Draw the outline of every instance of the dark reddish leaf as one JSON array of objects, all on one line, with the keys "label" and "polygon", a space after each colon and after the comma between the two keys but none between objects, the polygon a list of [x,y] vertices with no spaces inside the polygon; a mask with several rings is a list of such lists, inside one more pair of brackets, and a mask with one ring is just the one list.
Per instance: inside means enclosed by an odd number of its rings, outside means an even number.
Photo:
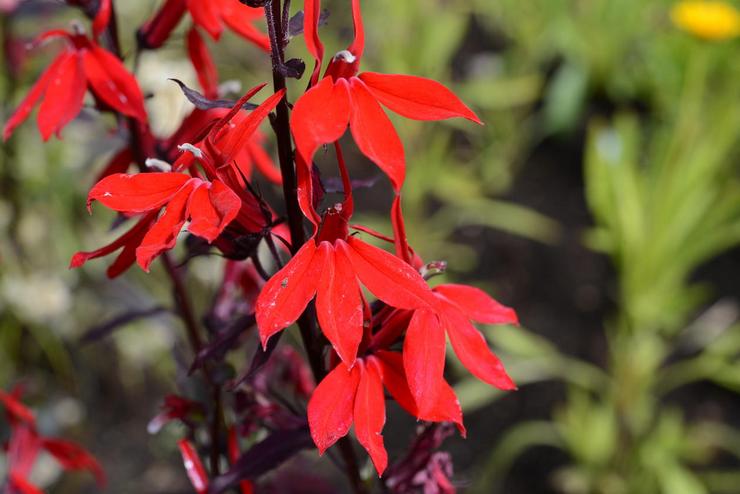
[{"label": "dark reddish leaf", "polygon": [[351,78],[351,103],[350,130],[357,145],[364,155],[371,159],[389,178],[394,188],[398,192],[403,184],[405,177],[405,159],[403,146],[398,135],[391,122],[372,94],[368,90],[366,86],[358,78]]},{"label": "dark reddish leaf", "polygon": [[514,390],[516,386],[509,376],[500,360],[489,350],[487,342],[483,336],[458,309],[449,305],[442,315],[453,349],[462,363],[474,376],[491,385],[503,390]]},{"label": "dark reddish leaf", "polygon": [[400,259],[383,250],[368,244],[354,237],[350,237],[347,242],[337,241],[336,245],[338,249],[343,250],[351,262],[359,280],[379,299],[394,307],[408,309],[427,307],[435,303],[433,294],[419,273]]},{"label": "dark reddish leaf", "polygon": [[241,481],[255,479],[279,466],[301,451],[312,446],[311,437],[307,427],[302,427],[297,429],[276,431],[260,442],[253,446],[238,459],[226,473],[212,480],[209,490],[209,494],[218,494],[236,485]]},{"label": "dark reddish leaf", "polygon": [[363,314],[360,288],[355,274],[351,264],[342,251],[335,251],[333,247],[329,247],[327,259],[319,281],[316,299],[316,312],[322,331],[345,364],[352,367],[363,333]]},{"label": "dark reddish leaf", "polygon": [[255,319],[254,314],[239,317],[217,333],[213,339],[199,351],[189,371],[190,374],[199,369],[208,361],[215,360],[222,360],[227,351],[232,348],[239,337],[247,330],[255,324]]},{"label": "dark reddish leaf", "polygon": [[244,382],[253,378],[268,362],[271,356],[277,347],[283,333],[278,333],[270,338],[265,348],[259,346],[257,347],[253,356],[249,367],[247,371],[233,381],[229,386],[230,389],[235,389]]},{"label": "dark reddish leaf", "polygon": [[478,322],[492,324],[518,324],[518,319],[514,310],[499,303],[483,291],[477,288],[469,286],[456,284],[445,284],[434,287],[434,292],[442,296],[454,305],[458,307],[468,318]]},{"label": "dark reddish leaf", "polygon": [[407,330],[403,348],[404,367],[410,390],[418,407],[419,415],[428,415],[437,403],[440,385],[443,381],[445,358],[445,334],[437,315],[430,310],[416,310]]},{"label": "dark reddish leaf", "polygon": [[454,93],[441,84],[433,80],[416,76],[363,72],[358,76],[365,84],[374,97],[389,109],[405,117],[418,120],[439,120],[457,117],[462,117],[477,123],[482,123],[472,110],[465,105]]},{"label": "dark reddish leaf", "polygon": [[40,105],[37,120],[39,129],[43,140],[47,140],[55,133],[58,137],[62,128],[79,114],[82,107],[86,88],[86,81],[80,55],[76,52],[69,52],[59,57],[64,58],[48,82],[43,100]]},{"label": "dark reddish leaf", "polygon": [[349,432],[353,419],[355,396],[359,384],[360,374],[359,366],[354,366],[351,370],[341,362],[318,384],[308,404],[307,414],[312,437],[321,455],[339,439]]},{"label": "dark reddish leaf", "polygon": [[108,336],[116,330],[135,321],[163,314],[169,312],[165,307],[153,307],[148,309],[131,310],[121,314],[103,323],[94,326],[87,330],[80,338],[80,343],[86,344],[98,341],[103,338]]},{"label": "dark reddish leaf", "polygon": [[185,468],[192,485],[198,494],[203,494],[207,493],[209,484],[207,475],[204,467],[193,444],[184,439],[178,442],[178,446],[180,450]]},{"label": "dark reddish leaf", "polygon": [[[179,80],[171,77],[170,80],[178,84],[178,85],[189,102],[193,104],[196,108],[201,110],[222,109],[230,109],[234,107],[236,103],[236,101],[228,99],[210,99],[197,91],[189,87]],[[245,102],[241,107],[241,109],[250,110],[257,108],[256,104]]]},{"label": "dark reddish leaf", "polygon": [[354,404],[354,419],[355,433],[359,442],[368,452],[380,477],[387,466],[388,459],[381,433],[385,423],[385,401],[380,373],[373,360],[369,360],[366,365],[362,360],[359,365],[360,377]]}]

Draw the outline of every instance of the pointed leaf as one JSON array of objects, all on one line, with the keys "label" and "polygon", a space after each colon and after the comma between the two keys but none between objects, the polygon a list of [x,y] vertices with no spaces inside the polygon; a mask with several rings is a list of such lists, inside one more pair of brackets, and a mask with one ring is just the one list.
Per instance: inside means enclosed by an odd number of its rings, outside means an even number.
[{"label": "pointed leaf", "polygon": [[284,268],[277,272],[264,286],[256,302],[256,310],[257,322],[263,347],[271,336],[292,324],[299,318],[316,292],[319,279],[328,255],[326,246],[317,249],[314,241],[309,241],[300,249]]},{"label": "pointed leaf", "polygon": [[472,110],[465,105],[454,93],[441,84],[433,80],[414,76],[365,72],[357,75],[365,84],[374,97],[389,109],[405,117],[418,120],[439,120],[457,117],[462,117],[477,123],[482,123]]},{"label": "pointed leaf", "polygon": [[385,423],[385,399],[379,370],[373,360],[369,360],[366,364],[361,361],[359,365],[360,377],[354,404],[354,419],[355,433],[359,442],[366,450],[371,458],[379,477],[383,474],[387,466],[388,459],[381,433]]},{"label": "pointed leaf", "polygon": [[163,252],[174,247],[178,236],[187,218],[187,207],[193,186],[189,185],[181,189],[168,204],[164,213],[148,231],[136,251],[136,258],[138,263],[144,271],[148,272],[151,262]]},{"label": "pointed leaf", "polygon": [[434,292],[441,295],[454,305],[458,307],[468,318],[478,322],[492,324],[510,324],[517,325],[519,322],[516,314],[514,310],[499,303],[482,290],[470,286],[455,284],[444,284],[434,288]]},{"label": "pointed leaf", "polygon": [[79,340],[81,344],[86,344],[98,341],[114,332],[116,330],[138,320],[160,315],[168,312],[168,309],[161,307],[154,307],[146,309],[129,310],[101,324],[96,325],[90,328],[81,336]]},{"label": "pointed leaf", "polygon": [[488,345],[484,337],[472,324],[463,313],[453,306],[448,306],[442,315],[453,349],[462,363],[474,376],[491,385],[503,390],[514,390],[516,386],[509,376],[500,360],[489,350]]},{"label": "pointed leaf", "polygon": [[363,334],[363,312],[359,286],[352,266],[344,254],[340,251],[335,251],[333,247],[329,247],[327,260],[319,281],[316,299],[316,307],[317,315],[322,331],[345,364],[350,366],[354,364],[356,353]]},{"label": "pointed leaf", "polygon": [[199,456],[193,444],[183,438],[177,443],[180,450],[185,468],[192,485],[198,494],[204,494],[208,492],[208,476]]},{"label": "pointed leaf", "polygon": [[116,56],[96,44],[85,51],[84,58],[85,71],[89,83],[96,96],[104,103],[120,113],[137,119],[142,123],[146,123],[147,116],[144,104],[143,95],[136,79]]},{"label": "pointed leaf", "polygon": [[446,348],[444,331],[436,314],[430,310],[423,309],[415,311],[407,330],[403,348],[404,369],[410,390],[418,408],[419,416],[431,414],[439,399],[440,386],[443,381]]},{"label": "pointed leaf", "polygon": [[295,139],[297,153],[301,155],[306,165],[311,165],[313,156],[320,145],[338,140],[345,132],[349,122],[350,110],[349,88],[345,79],[341,79],[334,83],[331,77],[326,77],[315,86],[309,90],[296,101],[290,121],[291,129]]},{"label": "pointed leaf", "polygon": [[211,184],[203,183],[193,193],[188,207],[191,220],[188,231],[205,239],[209,242],[213,242],[221,233],[236,217],[241,206],[241,201],[238,195],[220,181],[214,180]]},{"label": "pointed leaf", "polygon": [[161,207],[173,198],[192,177],[185,174],[179,173],[161,172],[163,173],[143,173],[131,175],[123,174],[114,174],[106,177],[95,185],[90,191],[88,197],[88,208],[93,200],[98,200],[107,207],[116,211],[135,213],[146,212]]},{"label": "pointed leaf", "polygon": [[358,78],[351,78],[351,104],[350,129],[353,137],[361,152],[375,163],[389,178],[396,192],[400,190],[405,178],[405,159],[403,146],[399,137],[389,118],[365,85]]},{"label": "pointed leaf", "polygon": [[347,242],[337,241],[335,245],[344,251],[351,262],[359,280],[377,297],[393,307],[407,309],[412,309],[428,307],[436,302],[433,294],[419,273],[400,259],[385,251],[364,242],[354,237],[350,237]]},{"label": "pointed leaf", "polygon": [[53,77],[48,81],[44,97],[38,112],[37,121],[43,140],[48,140],[53,133],[59,135],[62,128],[79,114],[82,107],[86,90],[86,81],[80,56],[75,52],[70,52],[68,56],[63,55],[64,59],[55,72]]},{"label": "pointed leaf", "polygon": [[307,414],[312,438],[321,455],[339,439],[343,437],[348,433],[352,423],[355,397],[360,378],[359,366],[354,366],[351,370],[341,362],[321,381],[314,391],[308,404]]}]

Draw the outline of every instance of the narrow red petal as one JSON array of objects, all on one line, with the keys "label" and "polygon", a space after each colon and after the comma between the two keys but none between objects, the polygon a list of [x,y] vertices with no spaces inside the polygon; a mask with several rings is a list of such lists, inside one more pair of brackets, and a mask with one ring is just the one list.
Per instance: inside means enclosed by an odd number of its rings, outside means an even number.
[{"label": "narrow red petal", "polygon": [[463,423],[463,418],[461,406],[457,397],[452,387],[443,379],[438,385],[437,402],[423,413],[419,414],[418,419],[433,422],[450,422],[454,423],[462,436],[466,437],[466,430]]},{"label": "narrow red petal", "polygon": [[363,310],[359,286],[352,266],[346,257],[341,251],[337,251],[327,242],[321,242],[329,246],[327,260],[319,281],[316,299],[316,307],[317,315],[322,331],[345,364],[351,367],[354,363],[358,347],[363,335]]},{"label": "narrow red petal", "polygon": [[353,412],[356,392],[359,384],[360,374],[359,366],[354,366],[351,370],[341,362],[318,384],[309,401],[307,411],[308,419],[311,435],[321,455],[339,439],[347,435],[353,420]]},{"label": "narrow red petal", "polygon": [[419,417],[418,408],[409,388],[405,373],[402,354],[398,352],[394,352],[382,350],[376,352],[372,358],[376,358],[380,367],[383,383],[395,401],[412,416]]},{"label": "narrow red petal", "polygon": [[218,71],[208,48],[205,42],[196,28],[193,26],[188,32],[186,40],[188,55],[195,70],[201,87],[205,96],[212,99],[218,97]]},{"label": "narrow red petal", "polygon": [[183,438],[177,443],[180,450],[185,468],[192,485],[198,494],[206,494],[208,490],[208,478],[204,467],[193,444]]},{"label": "narrow red petal", "polygon": [[144,49],[156,49],[163,45],[180,22],[186,11],[187,0],[166,0],[154,16],[141,28],[137,34],[137,38]]},{"label": "narrow red petal", "polygon": [[223,30],[223,25],[219,17],[218,6],[216,1],[188,0],[187,5],[194,23],[201,27],[213,38],[218,40]]},{"label": "narrow red petal", "polygon": [[354,421],[355,433],[359,442],[366,450],[370,456],[376,469],[378,476],[382,475],[386,468],[388,459],[381,433],[385,424],[385,400],[380,372],[373,360],[369,360],[366,365],[362,360],[359,365],[360,377],[354,404]]},{"label": "narrow red petal", "polygon": [[435,303],[435,297],[420,274],[402,260],[383,250],[366,243],[355,237],[350,237],[347,242],[337,241],[337,248],[342,249],[348,257],[361,283],[366,287],[377,297],[393,307],[405,309],[413,309],[427,307]]},{"label": "narrow red petal", "polygon": [[282,184],[282,175],[280,169],[273,160],[271,156],[267,153],[263,147],[261,136],[259,131],[248,144],[248,151],[251,158],[259,172],[269,181],[276,184]]},{"label": "narrow red petal", "polygon": [[519,323],[518,318],[514,310],[499,303],[482,290],[469,286],[457,284],[445,284],[434,287],[434,292],[441,295],[454,305],[458,307],[468,318],[478,322],[490,324],[512,324],[516,325]]},{"label": "narrow red petal", "polygon": [[188,231],[211,242],[217,238],[228,224],[236,218],[241,205],[241,201],[238,195],[228,187],[218,180],[214,180],[209,186],[204,183],[192,194],[189,206],[189,214],[191,221]]},{"label": "narrow red petal", "polygon": [[130,147],[125,147],[116,153],[110,160],[104,169],[99,173],[97,179],[94,181],[97,183],[107,176],[119,173],[126,173],[129,167],[134,161],[133,154]]},{"label": "narrow red petal", "polygon": [[144,212],[159,208],[165,204],[192,178],[188,175],[180,173],[164,173],[143,173],[131,175],[123,174],[114,174],[106,177],[95,185],[90,191],[88,197],[88,208],[92,201],[97,200],[110,209],[123,212]]},{"label": "narrow red petal", "polygon": [[264,9],[260,8],[253,8],[233,0],[229,0],[222,3],[221,13],[222,19],[234,32],[246,40],[251,42],[264,51],[268,53],[271,49],[269,37],[254,26],[254,22],[264,19]]},{"label": "narrow red petal", "polygon": [[256,318],[262,344],[265,345],[270,337],[296,321],[300,316],[316,292],[321,273],[328,257],[327,246],[316,248],[314,241],[309,241],[300,249],[284,268],[277,272],[264,286],[256,302]]},{"label": "narrow red petal", "polygon": [[360,4],[360,0],[352,0],[352,12],[354,31],[354,40],[348,49],[357,59],[361,58],[364,52],[365,42],[365,36]]},{"label": "narrow red petal", "polygon": [[80,56],[75,52],[71,52],[64,59],[48,82],[43,100],[40,106],[37,119],[39,129],[44,140],[48,140],[52,134],[59,134],[62,128],[79,114],[82,107],[86,90],[85,76]]},{"label": "narrow red petal", "polygon": [[218,144],[221,151],[224,162],[230,162],[240,149],[250,141],[261,123],[267,116],[278,104],[285,94],[285,90],[280,90],[269,97],[261,104],[238,123],[234,128],[229,130],[223,142]]},{"label": "narrow red petal", "polygon": [[318,31],[321,9],[321,0],[304,0],[304,37],[307,49],[314,59],[315,65],[310,81],[312,86],[316,84],[319,76],[324,54],[324,47],[319,36]]},{"label": "narrow red petal", "polygon": [[86,470],[94,475],[99,486],[102,487],[106,484],[106,479],[104,471],[98,462],[92,455],[79,445],[65,440],[44,438],[42,441],[42,447],[58,461],[65,470]]},{"label": "narrow red petal", "polygon": [[65,63],[68,58],[75,56],[74,53],[67,52],[56,58],[48,68],[44,71],[25,97],[5,124],[3,131],[3,139],[7,141],[14,131],[29,115],[33,108],[45,91],[50,81],[56,78],[60,67]]},{"label": "narrow red petal", "polygon": [[89,83],[96,96],[103,102],[115,110],[134,118],[144,123],[148,120],[144,104],[143,95],[136,79],[116,56],[97,45],[93,45],[84,53],[85,71]]},{"label": "narrow red petal", "polygon": [[111,0],[100,0],[97,13],[94,18],[92,26],[94,38],[98,38],[107,27],[109,23],[111,15]]},{"label": "narrow red petal", "polygon": [[306,164],[310,167],[314,154],[320,145],[336,141],[343,135],[349,122],[350,110],[350,103],[349,90],[346,80],[341,79],[334,83],[330,77],[326,77],[315,86],[309,90],[296,101],[290,121],[291,129],[295,139],[296,149]]},{"label": "narrow red petal", "polygon": [[469,108],[451,91],[443,85],[433,80],[414,76],[365,72],[357,75],[366,85],[375,98],[391,110],[405,117],[418,120],[441,120],[456,117],[463,117],[476,123],[483,124],[473,111]]},{"label": "narrow red petal", "polygon": [[407,330],[403,348],[404,367],[409,387],[417,405],[420,416],[429,414],[435,407],[438,401],[440,385],[443,380],[445,361],[445,334],[437,315],[429,309],[416,310]]},{"label": "narrow red petal", "polygon": [[444,321],[453,349],[463,365],[475,376],[487,383],[502,390],[514,390],[516,386],[507,373],[501,361],[489,350],[488,345],[484,337],[472,324],[463,313],[453,306],[448,306],[441,315]]},{"label": "narrow red petal", "polygon": [[33,414],[28,408],[12,395],[0,389],[0,401],[6,410],[6,412],[16,420],[24,422],[32,426],[35,422]]},{"label": "narrow red petal", "polygon": [[403,146],[399,137],[389,118],[362,81],[356,78],[351,78],[351,105],[350,128],[353,137],[362,153],[374,162],[389,178],[396,192],[400,190],[405,178],[405,159]]},{"label": "narrow red petal", "polygon": [[9,477],[9,483],[11,487],[10,493],[18,492],[21,494],[44,494],[44,492],[39,488],[32,484],[25,478],[14,472],[10,472]]},{"label": "narrow red petal", "polygon": [[164,213],[145,235],[136,251],[136,258],[139,265],[147,272],[152,261],[163,252],[174,247],[178,236],[187,218],[187,205],[194,185],[189,185],[182,188],[168,203]]}]

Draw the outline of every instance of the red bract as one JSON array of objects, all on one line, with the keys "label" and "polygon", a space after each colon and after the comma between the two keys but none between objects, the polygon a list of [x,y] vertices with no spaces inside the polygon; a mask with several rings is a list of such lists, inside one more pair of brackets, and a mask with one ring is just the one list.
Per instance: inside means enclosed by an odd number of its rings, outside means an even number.
[{"label": "red bract", "polygon": [[248,7],[237,0],[167,0],[155,15],[139,32],[139,39],[143,46],[150,49],[160,47],[167,39],[188,10],[195,25],[202,27],[213,39],[219,39],[225,27],[229,28],[237,34],[265,51],[270,51],[269,38],[252,24],[264,18],[262,9]]},{"label": "red bract", "polygon": [[33,415],[19,400],[16,393],[10,395],[0,389],[0,402],[5,408],[11,430],[11,435],[7,447],[8,485],[10,494],[37,494],[42,491],[28,480],[36,459],[41,451],[45,451],[53,457],[61,466],[64,470],[73,471],[86,470],[94,475],[99,486],[103,487],[106,482],[104,473],[97,460],[79,445],[62,439],[41,437],[36,429],[36,424]]},{"label": "red bract", "polygon": [[59,37],[65,40],[66,47],[40,77],[6,123],[3,132],[3,137],[6,141],[16,128],[28,117],[36,103],[41,101],[37,121],[42,138],[47,141],[53,133],[59,136],[65,125],[75,118],[82,108],[86,89],[90,90],[101,108],[110,109],[146,123],[147,119],[142,93],[135,78],[130,74],[118,58],[85,36],[56,30],[41,35],[36,43]]},{"label": "red bract", "polygon": [[445,331],[448,336],[456,354],[465,367],[474,375],[485,382],[501,389],[508,390],[517,388],[499,360],[488,348],[485,338],[472,324],[470,320],[491,324],[518,324],[517,316],[513,310],[500,304],[481,290],[469,286],[448,284],[436,287],[434,291],[437,301],[435,309],[423,309],[415,311],[407,330],[403,346],[404,366],[409,379],[410,389],[421,412],[427,412],[435,407],[439,398],[436,383],[442,381],[445,357]]},{"label": "red bract", "polygon": [[338,440],[349,432],[350,426],[354,424],[356,437],[369,454],[379,476],[387,467],[387,455],[381,434],[385,423],[385,399],[383,388],[385,387],[394,399],[408,412],[421,420],[455,422],[462,431],[462,416],[459,405],[451,388],[444,382],[440,383],[440,400],[436,409],[427,413],[420,413],[410,393],[403,369],[401,354],[387,351],[378,351],[373,354],[358,360],[352,368],[342,363],[336,366],[317,387],[308,404],[308,417],[312,437],[321,454]]},{"label": "red bract", "polygon": [[308,49],[317,61],[312,80],[315,85],[296,101],[291,119],[291,128],[298,152],[305,163],[310,164],[314,154],[320,145],[336,141],[343,135],[348,125],[355,141],[362,153],[378,165],[390,179],[395,190],[399,191],[405,179],[405,160],[403,146],[391,122],[383,110],[381,104],[392,111],[408,118],[419,120],[438,120],[456,117],[466,118],[477,123],[481,123],[477,116],[449,90],[435,81],[419,77],[402,75],[389,75],[367,72],[358,74],[358,68],[364,49],[364,33],[358,0],[352,2],[355,31],[355,39],[348,49],[340,52],[329,63],[323,79],[317,83],[323,55],[323,46],[317,34],[318,13],[320,9],[320,0],[306,0],[305,30]]}]

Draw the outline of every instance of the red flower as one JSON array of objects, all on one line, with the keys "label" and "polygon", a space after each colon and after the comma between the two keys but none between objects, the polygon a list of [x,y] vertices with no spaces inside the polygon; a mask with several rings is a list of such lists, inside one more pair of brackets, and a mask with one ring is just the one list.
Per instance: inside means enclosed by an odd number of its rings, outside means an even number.
[{"label": "red flower", "polygon": [[265,51],[270,51],[269,38],[252,24],[265,17],[262,9],[248,7],[237,0],[167,0],[155,15],[140,31],[138,35],[141,44],[146,48],[154,49],[160,47],[167,39],[188,10],[195,25],[201,27],[214,39],[218,40],[226,26],[242,37]]},{"label": "red flower", "polygon": [[439,399],[437,384],[442,381],[445,359],[445,331],[456,354],[465,367],[479,379],[500,389],[509,390],[517,388],[500,361],[489,349],[484,337],[472,324],[470,320],[491,324],[518,324],[517,316],[513,310],[500,304],[480,289],[462,285],[447,284],[433,288],[437,303],[434,309],[421,309],[414,312],[407,329],[403,346],[404,366],[409,379],[409,386],[421,413],[434,409]]},{"label": "red flower", "polygon": [[177,442],[182,456],[187,475],[190,480],[193,487],[198,494],[207,494],[209,481],[206,471],[194,446],[190,441],[183,439]]},{"label": "red flower", "polygon": [[338,53],[329,64],[323,79],[317,84],[324,49],[316,31],[321,0],[307,0],[304,31],[308,49],[317,62],[312,78],[313,87],[296,101],[291,119],[291,127],[297,150],[305,163],[310,164],[314,154],[320,145],[336,141],[343,135],[348,125],[355,141],[361,152],[377,164],[390,179],[395,190],[399,192],[405,177],[405,160],[403,146],[391,122],[383,110],[380,104],[405,117],[420,120],[438,120],[456,117],[463,117],[480,124],[477,116],[447,88],[435,81],[415,76],[378,74],[370,72],[358,73],[358,68],[364,49],[364,33],[358,0],[352,2],[355,31],[355,40],[348,49]]},{"label": "red flower", "polygon": [[41,451],[45,451],[53,457],[64,469],[69,471],[86,470],[90,472],[95,476],[99,486],[103,487],[106,482],[104,473],[97,460],[79,445],[62,439],[41,437],[37,431],[33,414],[19,400],[19,391],[12,395],[0,390],[0,403],[4,406],[11,429],[11,434],[7,449],[8,485],[10,494],[38,494],[43,492],[28,480],[36,459]]},{"label": "red flower", "polygon": [[435,410],[420,413],[410,393],[404,372],[401,354],[382,350],[361,359],[351,368],[340,362],[317,387],[308,404],[308,419],[312,437],[321,454],[338,440],[349,432],[350,426],[354,424],[356,437],[369,454],[379,475],[383,473],[387,465],[387,455],[381,433],[385,423],[385,399],[383,388],[387,389],[393,398],[408,412],[421,420],[455,422],[463,433],[461,410],[453,391],[444,381],[437,384],[439,401]]},{"label": "red flower", "polygon": [[82,107],[86,89],[90,90],[101,108],[109,108],[145,123],[147,119],[142,93],[135,78],[130,74],[118,58],[83,35],[72,34],[57,29],[43,34],[37,39],[36,44],[52,38],[60,37],[64,39],[67,45],[36,82],[5,125],[2,136],[6,141],[13,132],[29,115],[36,103],[41,100],[38,116],[38,126],[43,139],[48,140],[53,133],[59,136],[64,126],[77,116]]},{"label": "red flower", "polygon": [[422,277],[411,267],[395,256],[348,235],[347,224],[349,213],[341,204],[326,213],[317,237],[308,241],[285,266],[266,283],[257,301],[256,310],[257,322],[263,346],[276,333],[295,322],[315,295],[317,315],[322,331],[344,362],[352,367],[363,332],[363,306],[360,283],[381,300],[394,307],[409,309],[431,307],[434,297]]}]

